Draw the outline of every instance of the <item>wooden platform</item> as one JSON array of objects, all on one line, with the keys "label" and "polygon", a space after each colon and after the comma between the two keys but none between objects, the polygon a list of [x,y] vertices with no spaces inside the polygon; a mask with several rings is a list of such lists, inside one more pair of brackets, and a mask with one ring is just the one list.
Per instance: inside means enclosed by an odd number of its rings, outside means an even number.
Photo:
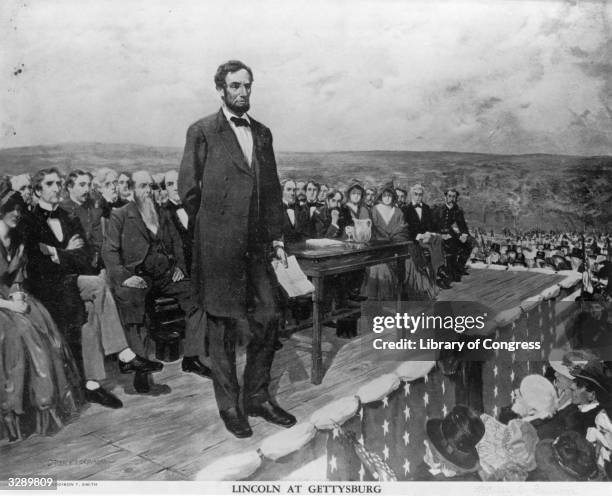
[{"label": "wooden platform", "polygon": [[[211,381],[181,371],[179,362],[169,364],[154,378],[160,385],[155,395],[137,395],[131,385],[131,376],[121,376],[115,373],[117,366],[110,361],[108,368],[113,375],[107,385],[124,403],[124,409],[110,410],[97,405],[88,405],[78,418],[52,437],[32,437],[15,444],[0,445],[0,479],[18,475],[52,475],[61,480],[192,480],[198,471],[221,456],[257,448],[264,438],[280,429],[256,418],[249,419],[255,435],[251,438],[240,441],[226,432],[218,416]],[[310,383],[310,368],[309,331],[300,331],[284,341],[284,347],[275,355],[272,390],[280,404],[289,410],[300,420],[308,419],[315,410],[337,398],[354,394],[359,386],[397,367],[397,363],[379,360],[372,348],[363,344],[375,334],[369,333],[348,341],[336,338],[334,329],[326,329],[323,336],[324,366],[326,370],[322,384],[316,386]],[[440,295],[440,300],[472,300],[482,302],[502,311],[560,281],[563,277],[524,272],[504,272],[485,270],[472,270],[472,274]],[[281,479],[291,467],[275,464],[277,472],[256,473],[254,479]],[[301,453],[293,464],[304,464],[322,454],[323,446],[318,446],[306,453]]]}]

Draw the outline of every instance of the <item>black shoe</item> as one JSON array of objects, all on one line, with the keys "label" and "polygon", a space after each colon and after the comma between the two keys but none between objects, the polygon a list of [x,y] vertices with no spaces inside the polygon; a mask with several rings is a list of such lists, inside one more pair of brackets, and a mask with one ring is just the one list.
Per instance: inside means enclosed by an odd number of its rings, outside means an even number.
[{"label": "black shoe", "polygon": [[132,372],[155,372],[159,371],[163,369],[163,365],[161,362],[151,361],[145,358],[136,355],[131,361],[127,362],[119,361],[119,368],[121,373],[126,374]]},{"label": "black shoe", "polygon": [[269,401],[265,401],[262,404],[247,406],[246,411],[247,415],[264,418],[268,422],[288,428],[296,424],[297,421],[295,417],[287,412],[277,405]]},{"label": "black shoe", "polygon": [[461,275],[458,273],[454,273],[452,279],[455,282],[461,282]]},{"label": "black shoe", "polygon": [[451,289],[452,286],[444,279],[440,278],[438,280],[437,278],[436,284],[442,289]]},{"label": "black shoe", "polygon": [[465,276],[469,275],[469,273],[466,267],[463,267],[460,272],[461,275],[465,275]]},{"label": "black shoe", "polygon": [[274,350],[277,351],[278,351],[283,348],[284,345],[283,344],[279,339],[276,339],[274,343]]},{"label": "black shoe", "polygon": [[227,430],[233,434],[236,438],[246,438],[252,436],[253,433],[248,422],[248,420],[241,415],[236,408],[232,408],[220,411],[220,416],[224,423]]},{"label": "black shoe", "polygon": [[182,361],[182,370],[185,372],[190,372],[207,378],[211,378],[211,369],[201,362],[197,356],[191,357],[184,357]]},{"label": "black shoe", "polygon": [[134,388],[137,393],[144,394],[150,392],[149,373],[136,372],[134,376],[134,380],[133,384]]},{"label": "black shoe", "polygon": [[107,391],[101,387],[94,390],[85,389],[85,398],[88,402],[93,403],[97,403],[109,408],[117,409],[123,407],[121,400],[111,393]]}]

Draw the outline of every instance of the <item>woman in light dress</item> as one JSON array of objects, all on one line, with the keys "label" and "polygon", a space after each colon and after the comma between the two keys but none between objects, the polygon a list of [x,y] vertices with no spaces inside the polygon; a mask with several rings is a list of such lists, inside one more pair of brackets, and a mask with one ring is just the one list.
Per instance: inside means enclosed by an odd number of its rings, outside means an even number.
[{"label": "woman in light dress", "polygon": [[[403,213],[400,208],[396,206],[397,196],[392,181],[383,186],[373,208],[371,209],[372,227],[372,239],[393,242],[407,241],[409,239],[407,226]],[[380,264],[370,268],[366,289],[368,298],[379,300],[393,300],[397,298],[398,278],[403,278],[403,274],[398,274],[397,264]]]}]

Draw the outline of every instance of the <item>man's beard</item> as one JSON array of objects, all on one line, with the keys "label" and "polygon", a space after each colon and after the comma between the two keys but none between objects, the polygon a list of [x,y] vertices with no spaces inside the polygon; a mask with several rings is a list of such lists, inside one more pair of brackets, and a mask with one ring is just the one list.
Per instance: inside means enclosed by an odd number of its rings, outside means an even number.
[{"label": "man's beard", "polygon": [[144,222],[147,227],[148,228],[155,233],[156,233],[159,227],[159,218],[155,206],[155,204],[152,198],[147,196],[143,197],[135,196],[135,201]]},{"label": "man's beard", "polygon": [[102,195],[105,200],[110,203],[115,203],[118,199],[118,193],[113,193],[108,191],[102,190]]},{"label": "man's beard", "polygon": [[233,113],[237,115],[241,115],[249,111],[250,107],[250,103],[247,99],[246,103],[239,106],[232,103],[224,92],[224,96],[223,100],[227,108]]}]

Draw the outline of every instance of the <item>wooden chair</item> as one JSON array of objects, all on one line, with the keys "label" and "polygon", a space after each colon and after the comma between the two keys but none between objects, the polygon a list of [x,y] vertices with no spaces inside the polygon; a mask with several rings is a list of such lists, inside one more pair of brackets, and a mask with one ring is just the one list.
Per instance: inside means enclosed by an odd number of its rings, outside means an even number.
[{"label": "wooden chair", "polygon": [[147,307],[147,316],[149,333],[150,337],[155,343],[155,355],[158,360],[169,362],[178,360],[181,355],[181,341],[184,337],[185,329],[185,315],[174,298],[164,297],[150,298]]}]

